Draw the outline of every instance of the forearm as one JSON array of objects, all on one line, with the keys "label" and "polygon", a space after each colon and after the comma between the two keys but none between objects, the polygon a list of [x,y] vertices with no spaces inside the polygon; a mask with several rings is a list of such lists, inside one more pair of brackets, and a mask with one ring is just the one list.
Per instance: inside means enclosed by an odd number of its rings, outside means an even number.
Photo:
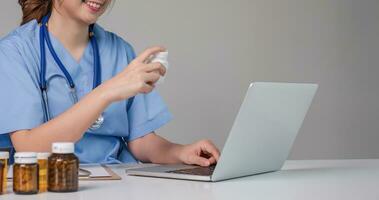
[{"label": "forearm", "polygon": [[139,160],[143,162],[148,162],[162,164],[171,164],[180,162],[179,156],[179,152],[182,147],[182,145],[169,142],[169,141],[159,136],[154,133],[152,133],[128,143],[129,148],[134,156]]},{"label": "forearm", "polygon": [[90,126],[94,122],[107,106],[108,102],[103,95],[100,89],[95,89],[74,105],[69,109],[55,118],[33,129],[29,130],[18,131],[11,134],[11,139],[16,151],[25,151],[46,152],[50,151],[52,142],[75,142],[79,140]]}]

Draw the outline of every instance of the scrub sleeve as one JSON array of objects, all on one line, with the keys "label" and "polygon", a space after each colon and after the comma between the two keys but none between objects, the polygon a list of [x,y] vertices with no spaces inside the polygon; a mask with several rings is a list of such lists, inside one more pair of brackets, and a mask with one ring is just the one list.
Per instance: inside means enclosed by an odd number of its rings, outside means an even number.
[{"label": "scrub sleeve", "polygon": [[0,147],[4,150],[9,150],[11,155],[9,160],[12,164],[14,149],[9,134],[16,131],[21,130],[31,129],[38,126],[43,123],[43,113],[40,95],[38,85],[32,78],[32,76],[29,72],[23,58],[17,48],[14,42],[1,40],[0,43],[0,90],[1,94],[0,103]]},{"label": "scrub sleeve", "polygon": [[0,90],[3,95],[0,99],[0,108],[1,112],[0,119],[0,134],[7,134],[15,131],[35,128],[36,127],[43,123],[43,112],[41,98],[37,83],[33,81],[32,76],[29,72],[23,58],[15,46],[15,44],[9,44],[5,41],[0,41]]}]

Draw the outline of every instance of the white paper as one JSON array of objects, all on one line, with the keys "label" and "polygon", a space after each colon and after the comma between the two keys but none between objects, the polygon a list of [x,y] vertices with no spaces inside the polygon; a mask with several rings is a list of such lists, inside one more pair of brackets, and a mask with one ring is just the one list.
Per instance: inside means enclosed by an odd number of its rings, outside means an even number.
[{"label": "white paper", "polygon": [[[98,164],[82,164],[81,163],[80,168],[88,171],[91,172],[90,178],[91,177],[111,177],[111,176],[105,169],[105,168]],[[11,165],[8,170],[7,178],[9,179],[13,178],[13,166]]]},{"label": "white paper", "polygon": [[105,168],[98,164],[83,164],[85,165],[80,165],[80,168],[88,171],[91,172],[90,178],[91,177],[111,177],[111,176],[105,169]]}]

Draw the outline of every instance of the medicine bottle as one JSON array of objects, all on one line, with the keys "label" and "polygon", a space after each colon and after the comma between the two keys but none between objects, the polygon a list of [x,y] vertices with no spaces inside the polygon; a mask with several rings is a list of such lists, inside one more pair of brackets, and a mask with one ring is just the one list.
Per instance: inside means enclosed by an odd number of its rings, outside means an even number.
[{"label": "medicine bottle", "polygon": [[52,155],[48,159],[48,191],[55,192],[73,192],[78,190],[78,176],[79,162],[78,158],[74,154],[74,143],[53,143],[52,148]]},{"label": "medicine bottle", "polygon": [[39,152],[38,154],[37,152],[37,157],[39,168],[39,192],[45,192],[47,191],[48,179],[48,157],[52,154],[48,152]]},{"label": "medicine bottle", "polygon": [[7,189],[7,180],[8,168],[9,152],[7,151],[0,151],[0,163],[1,163],[3,167],[2,174],[2,178],[0,179],[2,183],[0,189],[0,194],[5,194]]},{"label": "medicine bottle", "polygon": [[[2,163],[0,161],[0,180],[3,180],[3,173],[4,167]],[[3,188],[3,181],[0,181],[0,188]],[[2,190],[0,190],[0,195],[3,194]]]},{"label": "medicine bottle", "polygon": [[18,152],[14,154],[15,162],[15,163],[13,167],[13,191],[17,194],[34,194],[38,193],[38,186],[39,188],[38,181],[38,172],[37,155],[36,153],[28,152]]}]

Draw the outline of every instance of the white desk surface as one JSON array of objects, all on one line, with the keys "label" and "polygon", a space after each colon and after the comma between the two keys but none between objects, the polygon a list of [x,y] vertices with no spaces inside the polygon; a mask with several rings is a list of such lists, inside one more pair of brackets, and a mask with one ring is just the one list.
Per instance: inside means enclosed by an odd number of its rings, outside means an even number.
[{"label": "white desk surface", "polygon": [[256,199],[279,199],[284,200],[289,199],[293,200],[300,199],[313,199],[317,200],[326,199],[334,200],[339,199],[347,200],[354,199],[362,199],[366,200],[379,199],[379,160],[304,160],[302,161],[287,161],[285,165],[281,171],[236,179],[214,183],[177,180],[126,176],[125,171],[125,166],[112,166],[112,169],[123,178],[119,181],[81,181],[79,191],[75,193],[43,193],[35,195],[15,195],[12,191],[11,183],[8,186],[8,193],[0,196],[0,200],[17,200],[21,199],[30,200],[36,199],[37,200],[109,200],[162,199],[166,200],[175,199],[189,199],[193,200],[204,199],[208,200],[217,199],[247,199],[251,200]]}]

